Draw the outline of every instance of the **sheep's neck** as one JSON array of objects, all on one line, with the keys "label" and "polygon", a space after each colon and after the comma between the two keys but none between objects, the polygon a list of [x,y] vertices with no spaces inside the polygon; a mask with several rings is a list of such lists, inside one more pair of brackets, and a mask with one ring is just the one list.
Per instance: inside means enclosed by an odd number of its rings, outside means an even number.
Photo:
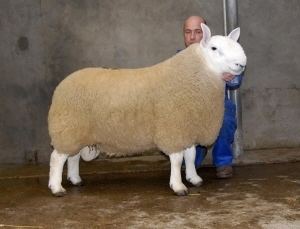
[{"label": "sheep's neck", "polygon": [[194,44],[183,50],[171,58],[167,60],[160,64],[161,65],[160,68],[165,70],[165,74],[174,76],[181,75],[186,78],[190,78],[194,80],[194,78],[199,76],[199,75],[216,78],[220,79],[219,74],[214,71],[213,70],[208,63],[198,44]]}]

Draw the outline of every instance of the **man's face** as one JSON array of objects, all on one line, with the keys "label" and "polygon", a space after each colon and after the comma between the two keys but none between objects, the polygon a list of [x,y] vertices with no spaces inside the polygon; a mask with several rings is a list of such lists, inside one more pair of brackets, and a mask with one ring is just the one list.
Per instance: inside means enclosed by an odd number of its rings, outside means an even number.
[{"label": "man's face", "polygon": [[200,42],[203,36],[203,33],[201,27],[201,23],[204,23],[204,20],[202,20],[199,18],[194,18],[192,17],[187,20],[184,25],[184,38],[185,46],[187,47],[192,44]]}]

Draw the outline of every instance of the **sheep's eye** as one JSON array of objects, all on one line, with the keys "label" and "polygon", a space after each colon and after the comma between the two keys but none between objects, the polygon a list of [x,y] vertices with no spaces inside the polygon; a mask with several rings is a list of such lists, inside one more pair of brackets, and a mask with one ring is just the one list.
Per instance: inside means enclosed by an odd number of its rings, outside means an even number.
[{"label": "sheep's eye", "polygon": [[214,51],[218,49],[216,47],[212,47],[210,48]]}]

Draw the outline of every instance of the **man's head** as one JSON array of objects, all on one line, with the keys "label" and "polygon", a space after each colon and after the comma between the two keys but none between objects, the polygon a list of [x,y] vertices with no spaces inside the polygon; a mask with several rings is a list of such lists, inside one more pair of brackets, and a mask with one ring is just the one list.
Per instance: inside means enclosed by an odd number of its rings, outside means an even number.
[{"label": "man's head", "polygon": [[187,47],[192,44],[195,43],[200,42],[202,38],[203,34],[202,28],[201,27],[201,23],[207,24],[203,17],[197,16],[190,16],[185,20],[183,28],[184,36],[184,40],[186,48]]}]

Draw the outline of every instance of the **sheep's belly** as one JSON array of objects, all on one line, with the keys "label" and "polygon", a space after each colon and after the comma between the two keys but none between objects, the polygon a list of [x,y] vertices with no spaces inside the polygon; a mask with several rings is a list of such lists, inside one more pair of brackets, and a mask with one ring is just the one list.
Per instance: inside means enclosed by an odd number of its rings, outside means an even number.
[{"label": "sheep's belly", "polygon": [[[155,149],[156,148],[152,148],[150,145],[145,147],[145,146],[140,148],[135,145],[133,148],[129,149],[112,147],[107,145],[97,145],[98,148],[101,154],[102,154],[109,157],[120,157],[129,156],[140,155],[148,151],[151,151]],[[147,148],[147,150],[144,149]]]},{"label": "sheep's belly", "polygon": [[99,125],[99,121],[96,130],[93,130],[93,144],[97,144],[102,152],[104,152],[110,155],[121,154],[120,156],[134,154],[139,153],[155,148],[155,145],[153,141],[153,127],[151,126],[149,121],[142,124],[136,121],[140,119],[130,122],[123,120],[118,120],[118,122],[114,122],[117,120],[107,119]]}]

